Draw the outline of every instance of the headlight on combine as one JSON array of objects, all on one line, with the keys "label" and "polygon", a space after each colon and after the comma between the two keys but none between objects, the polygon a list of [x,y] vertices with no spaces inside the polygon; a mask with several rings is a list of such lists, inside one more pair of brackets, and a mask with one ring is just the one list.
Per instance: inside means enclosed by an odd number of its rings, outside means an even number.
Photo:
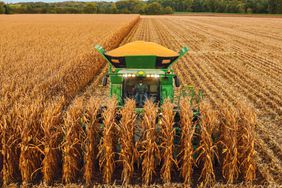
[{"label": "headlight on combine", "polygon": [[148,74],[147,77],[155,78],[159,78],[161,76],[157,74]]},{"label": "headlight on combine", "polygon": [[134,74],[123,74],[122,76],[126,78],[129,77],[136,77],[136,75]]}]

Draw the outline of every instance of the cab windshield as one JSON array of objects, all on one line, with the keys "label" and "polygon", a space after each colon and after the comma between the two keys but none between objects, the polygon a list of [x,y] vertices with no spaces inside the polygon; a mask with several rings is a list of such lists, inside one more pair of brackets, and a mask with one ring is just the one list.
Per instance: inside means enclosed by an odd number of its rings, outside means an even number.
[{"label": "cab windshield", "polygon": [[136,102],[136,106],[139,108],[143,108],[144,104],[147,99],[150,99],[155,103],[159,102],[160,98],[159,91],[160,82],[159,78],[142,78],[134,77],[130,77],[128,78],[124,78],[123,85],[123,100],[127,99],[125,98],[130,98],[135,100]]}]

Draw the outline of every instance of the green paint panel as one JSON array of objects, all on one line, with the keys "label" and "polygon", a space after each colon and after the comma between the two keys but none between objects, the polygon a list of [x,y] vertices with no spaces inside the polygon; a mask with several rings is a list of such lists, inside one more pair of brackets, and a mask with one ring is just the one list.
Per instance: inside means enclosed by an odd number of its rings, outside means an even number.
[{"label": "green paint panel", "polygon": [[173,87],[172,85],[161,85],[161,99],[160,101],[162,105],[164,101],[164,100],[168,98],[170,98],[173,103],[174,94]]},{"label": "green paint panel", "polygon": [[116,75],[112,75],[110,76],[111,84],[111,96],[115,96],[117,99],[119,104],[122,105],[122,89],[123,77]]},{"label": "green paint panel", "polygon": [[126,64],[126,68],[145,69],[155,69],[156,65],[156,56],[126,56],[125,58]]},{"label": "green paint panel", "polygon": [[163,103],[166,98],[170,98],[173,102],[174,96],[173,79],[173,77],[168,77],[164,78],[161,78],[160,81],[160,101],[162,105]]},{"label": "green paint panel", "polygon": [[112,84],[122,84],[123,80],[123,77],[122,77],[118,75],[111,75],[110,78]]},{"label": "green paint panel", "polygon": [[114,96],[117,98],[119,106],[120,105],[122,105],[122,85],[120,84],[111,84],[111,97],[115,97]]}]

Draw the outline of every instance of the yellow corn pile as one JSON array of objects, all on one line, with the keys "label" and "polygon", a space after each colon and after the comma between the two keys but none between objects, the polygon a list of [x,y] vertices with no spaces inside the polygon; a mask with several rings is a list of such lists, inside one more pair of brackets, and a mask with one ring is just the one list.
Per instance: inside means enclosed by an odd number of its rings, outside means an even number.
[{"label": "yellow corn pile", "polygon": [[132,42],[120,47],[110,51],[105,54],[107,55],[116,57],[131,56],[146,55],[150,55],[162,57],[174,57],[180,55],[176,52],[174,52],[174,51],[160,45],[152,42],[136,41],[134,42]]}]

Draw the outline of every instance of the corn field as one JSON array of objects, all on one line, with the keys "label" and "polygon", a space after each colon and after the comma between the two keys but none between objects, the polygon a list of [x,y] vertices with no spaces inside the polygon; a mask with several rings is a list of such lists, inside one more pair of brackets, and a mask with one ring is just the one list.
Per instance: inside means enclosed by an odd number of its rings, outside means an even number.
[{"label": "corn field", "polygon": [[[230,147],[234,145],[234,140],[240,139],[248,139],[248,142],[254,142],[254,138],[249,133],[253,128],[255,120],[241,117],[236,125],[245,127],[242,132],[238,129],[230,131],[230,126],[234,124],[234,118],[227,113],[233,109],[227,108],[220,113],[224,119],[221,124],[217,124],[216,111],[205,100],[200,106],[202,116],[196,122],[192,120],[193,116],[192,108],[188,98],[181,100],[181,119],[179,123],[181,128],[180,142],[178,146],[173,143],[176,137],[174,105],[168,100],[159,108],[151,101],[145,102],[141,125],[142,135],[138,141],[134,137],[137,126],[134,100],[128,100],[123,108],[117,113],[117,99],[110,99],[106,108],[101,111],[102,102],[93,98],[78,97],[69,107],[63,116],[60,115],[64,99],[60,98],[54,103],[48,105],[43,113],[41,128],[34,128],[30,130],[42,130],[42,137],[20,137],[20,155],[18,159],[19,170],[22,180],[13,179],[15,162],[10,164],[8,158],[3,155],[3,165],[7,163],[11,169],[6,168],[2,169],[4,185],[14,182],[22,181],[23,184],[32,184],[41,177],[46,184],[51,185],[58,180],[66,184],[85,182],[88,186],[94,183],[111,184],[115,181],[120,181],[123,185],[127,185],[136,183],[133,177],[138,175],[144,184],[149,185],[160,181],[167,184],[173,182],[172,174],[179,174],[182,178],[176,180],[192,186],[192,179],[197,176],[194,170],[197,165],[201,172],[197,181],[203,185],[210,185],[215,184],[215,170],[214,158],[223,157],[222,169],[223,177],[228,182],[238,180],[239,174],[247,181],[253,181],[255,177],[255,166],[253,144],[250,146],[244,142],[235,142],[236,148],[240,149],[244,148],[246,157],[238,155],[235,159],[229,156],[236,155],[237,151]],[[114,179],[113,173],[121,165],[122,173],[119,179]],[[219,137],[217,142],[213,141],[213,135],[219,135],[219,131],[224,131],[228,137]],[[195,134],[200,140],[198,148],[194,149],[193,138]],[[245,104],[238,104],[241,108],[237,113],[244,113],[240,110],[249,110]],[[236,162],[235,166],[228,164],[235,162],[227,159],[244,160],[240,163]],[[121,114],[121,120],[117,120],[116,114]],[[157,114],[162,110],[162,116],[158,119]],[[4,141],[5,133],[2,137],[2,148]],[[24,130],[20,135],[27,134]],[[1,152],[5,154],[4,147]],[[96,180],[101,175],[102,179]],[[138,174],[141,169],[142,174]],[[195,126],[200,126],[200,129]]]},{"label": "corn field", "polygon": [[[0,15],[0,70],[0,186],[4,187],[17,184],[24,186],[54,186],[79,185],[88,187],[109,185],[118,186],[130,186],[209,187],[245,187],[260,186],[279,187],[282,183],[281,112],[282,100],[281,75],[282,25],[279,18],[214,17],[208,16],[150,16],[128,15]],[[184,86],[192,85],[204,93],[203,99],[198,103],[187,96],[180,98],[178,105],[167,98],[161,105],[147,100],[141,114],[136,112],[135,100],[127,99],[123,107],[118,107],[117,99],[108,97],[109,88],[100,86],[101,78],[106,74],[108,66],[93,48],[93,44],[100,44],[107,50],[113,49],[119,46],[135,40],[141,40],[155,42],[176,51],[185,45],[191,49],[190,54],[172,66]],[[200,111],[200,116],[194,119],[196,109]],[[176,96],[181,92],[181,88],[175,90]],[[175,111],[176,106],[180,111]]]}]

